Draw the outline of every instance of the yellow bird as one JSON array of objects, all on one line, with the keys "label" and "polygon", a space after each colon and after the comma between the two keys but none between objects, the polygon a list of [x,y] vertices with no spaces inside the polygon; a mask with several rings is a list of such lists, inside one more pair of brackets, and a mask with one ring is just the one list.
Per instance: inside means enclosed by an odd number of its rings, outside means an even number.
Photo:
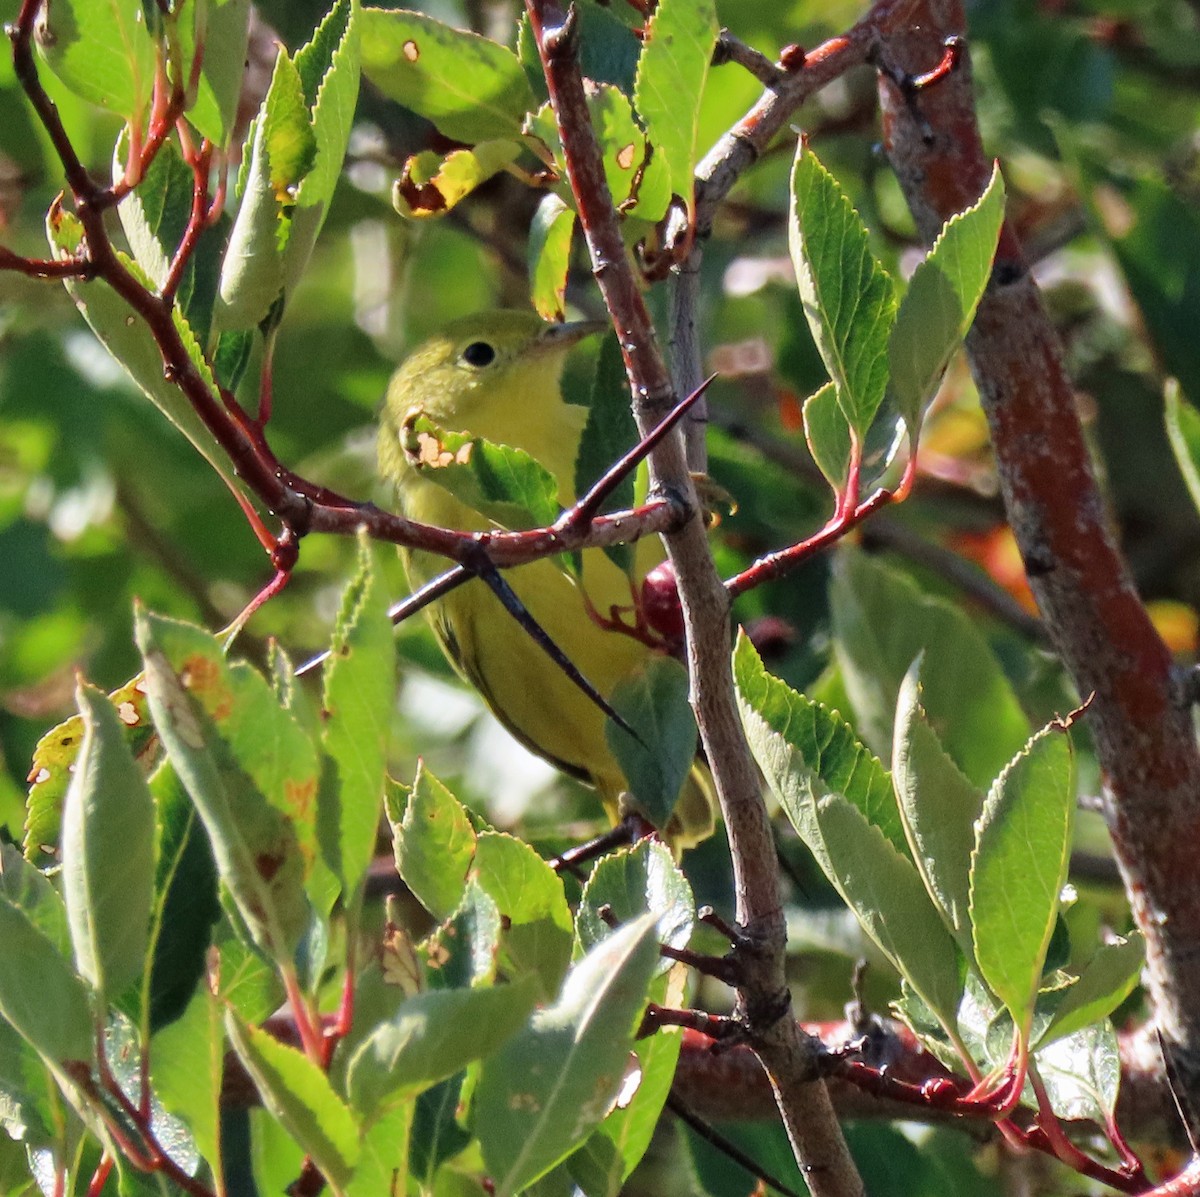
[{"label": "yellow bird", "polygon": [[[410,354],[390,382],[381,418],[378,459],[382,476],[395,485],[401,509],[411,519],[456,530],[481,531],[497,526],[429,477],[430,467],[422,468],[413,423],[422,415],[443,431],[465,433],[525,451],[556,477],[563,508],[574,503],[574,465],[588,409],[564,401],[560,379],[569,350],[583,337],[601,330],[597,323],[547,325],[531,312],[495,311],[460,319]],[[605,713],[566,676],[513,618],[486,585],[475,578],[430,606],[435,635],[458,672],[478,690],[496,716],[519,741],[569,774],[595,786],[612,820],[620,814],[627,781],[605,741]],[[599,549],[584,551],[581,584],[570,579],[558,565],[547,559],[505,571],[505,577],[532,616],[604,698],[656,651],[647,642],[602,624],[594,615],[632,607],[630,578]],[[696,761],[665,834],[676,850],[698,843],[712,832],[714,805],[708,768]],[[411,584],[420,586],[449,567],[445,559],[421,550],[404,553]],[[635,585],[664,558],[659,538],[647,536],[635,546]]]}]

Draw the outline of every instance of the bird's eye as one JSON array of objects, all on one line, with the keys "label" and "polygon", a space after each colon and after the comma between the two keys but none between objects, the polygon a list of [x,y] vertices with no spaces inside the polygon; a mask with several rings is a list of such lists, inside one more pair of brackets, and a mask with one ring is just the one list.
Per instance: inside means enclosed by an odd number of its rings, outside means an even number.
[{"label": "bird's eye", "polygon": [[492,363],[497,355],[493,346],[485,341],[476,341],[467,345],[462,352],[461,360],[468,365],[479,369]]}]

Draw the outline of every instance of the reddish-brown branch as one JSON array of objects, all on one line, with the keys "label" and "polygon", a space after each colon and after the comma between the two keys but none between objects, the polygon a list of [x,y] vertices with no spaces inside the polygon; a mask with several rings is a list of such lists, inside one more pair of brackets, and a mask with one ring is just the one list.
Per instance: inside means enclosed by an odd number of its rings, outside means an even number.
[{"label": "reddish-brown branch", "polygon": [[844,496],[839,497],[838,508],[834,515],[817,533],[797,544],[762,557],[746,569],[726,582],[726,589],[732,599],[760,585],[776,579],[793,570],[839,540],[883,508],[902,501],[910,491],[915,470],[915,458],[910,458],[900,485],[894,490],[880,489],[858,504],[853,488],[848,486]]},{"label": "reddish-brown branch", "polygon": [[[1063,350],[1011,231],[1005,228],[995,268],[966,346],[990,425],[1006,506],[1040,610],[1079,694],[1096,693],[1089,720],[1103,774],[1113,840],[1136,920],[1147,939],[1147,974],[1157,1021],[1180,1078],[1194,1131],[1200,1128],[1200,893],[1195,877],[1195,845],[1200,839],[1200,758],[1190,712],[1173,685],[1171,655],[1153,627],[1108,527],[1104,503],[1094,478]],[[903,95],[886,79],[881,85],[886,146],[922,235],[930,240],[945,219],[976,200],[992,171],[975,122],[969,69],[959,69],[919,96],[920,122]],[[961,0],[928,0],[920,5],[917,28],[894,38],[889,49],[908,71],[928,70],[941,58],[944,39],[964,33]]]},{"label": "reddish-brown branch", "polygon": [[192,164],[194,177],[192,210],[183,236],[173,258],[160,293],[162,301],[169,304],[173,302],[187,265],[209,220],[208,177],[213,150],[212,143],[205,141]]},{"label": "reddish-brown branch", "polygon": [[0,270],[8,270],[34,278],[53,279],[77,278],[81,280],[89,279],[94,276],[94,268],[91,262],[82,258],[67,258],[55,261],[29,258],[17,254],[5,247],[0,245]]}]

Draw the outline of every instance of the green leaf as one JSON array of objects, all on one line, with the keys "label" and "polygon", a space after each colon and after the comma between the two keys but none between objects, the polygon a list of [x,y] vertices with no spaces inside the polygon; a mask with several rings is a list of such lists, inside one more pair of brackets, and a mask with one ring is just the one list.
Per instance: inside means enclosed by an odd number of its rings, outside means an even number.
[{"label": "green leaf", "polygon": [[356,1111],[371,1120],[390,1106],[407,1102],[428,1088],[455,1075],[470,1062],[487,1057],[522,1028],[533,1011],[538,989],[530,977],[514,983],[492,987],[436,991],[409,998],[392,1019],[376,1027],[355,1052],[348,1066],[347,1092]]},{"label": "green leaf", "polygon": [[301,180],[295,194],[295,205],[284,251],[283,282],[285,297],[290,297],[307,266],[339,181],[351,131],[360,83],[360,43],[361,11],[358,0],[337,0],[308,43],[297,52],[295,60],[308,106],[316,152],[312,167]]},{"label": "green leaf", "polygon": [[210,846],[195,808],[170,762],[163,761],[149,782],[159,825],[150,948],[152,953],[148,1016],[152,1033],[183,1014],[205,972],[213,927],[220,915],[217,874]]},{"label": "green leaf", "polygon": [[482,1146],[484,1161],[500,1197],[519,1192],[566,1158],[602,1119],[619,1090],[632,1043],[632,1037],[658,957],[653,916],[646,915],[608,938],[571,969],[557,1003],[534,1014],[526,1028],[484,1063],[473,1103],[474,1128]]},{"label": "green leaf", "polygon": [[502,139],[482,142],[470,149],[454,149],[444,156],[433,151],[422,151],[412,156],[405,162],[401,176],[393,185],[392,196],[393,207],[403,217],[418,219],[443,216],[483,183],[512,164],[520,156],[521,146],[515,141]]},{"label": "green leaf", "polygon": [[[339,180],[353,122],[360,81],[360,37],[362,14],[358,0],[337,0],[307,43],[296,53],[295,64],[301,78],[305,101],[310,111],[315,157],[311,168],[305,175],[296,194],[297,208],[319,210],[319,221],[315,227],[306,228],[311,247]],[[306,262],[309,253],[307,248],[302,256]]]},{"label": "green leaf", "polygon": [[268,151],[268,134],[264,111],[260,112],[252,124],[245,143],[239,204],[221,265],[217,304],[214,310],[214,328],[227,335],[252,330],[262,323],[277,303],[283,290],[283,257],[281,243],[286,241],[289,230],[284,224],[282,205],[272,183],[272,169]]},{"label": "green leaf", "polygon": [[77,969],[98,993],[114,998],[143,972],[147,950],[155,868],[155,809],[147,784],[124,739],[121,722],[106,694],[80,684],[76,695],[85,730],[82,745],[64,808],[62,883]]},{"label": "green leaf", "polygon": [[858,742],[850,726],[836,713],[792,690],[787,684],[769,674],[745,632],[739,632],[733,660],[739,707],[752,752],[790,821],[828,872],[832,866],[824,851],[815,811],[816,802],[827,793],[838,793],[858,808],[869,823],[879,828],[886,839],[904,855],[908,847],[890,779],[880,761]]},{"label": "green leaf", "polygon": [[497,903],[473,878],[467,885],[458,909],[420,945],[419,952],[425,967],[425,980],[431,989],[452,990],[493,983],[497,975],[502,927],[502,915]]},{"label": "green leaf", "polygon": [[[630,403],[629,385],[618,340],[615,336],[607,336],[600,344],[590,394],[588,416],[581,436],[575,464],[575,495],[583,495],[604,475],[611,466],[638,443],[639,438]],[[630,471],[600,507],[601,514],[634,506],[636,471]],[[633,570],[635,557],[634,546],[623,544],[604,549],[605,553],[616,565],[627,573]]]},{"label": "green leaf", "polygon": [[[289,961],[309,920],[310,909],[304,893],[305,858],[315,855],[315,754],[295,722],[279,707],[264,680],[246,669],[235,672],[225,665],[218,642],[199,629],[138,612],[135,637],[144,656],[152,715],[167,751],[206,828],[220,875],[256,943],[277,962]],[[295,821],[286,808],[289,804],[301,818]]]},{"label": "green leaf", "polygon": [[271,80],[260,116],[270,184],[276,200],[283,205],[291,204],[302,181],[315,165],[317,148],[299,70],[282,46],[277,56]]},{"label": "green leaf", "polygon": [[358,571],[344,594],[325,669],[322,720],[324,728],[323,747],[337,768],[336,809],[322,809],[319,816],[325,858],[340,880],[347,903],[357,891],[372,859],[382,806],[396,682],[395,641],[375,552],[366,537],[360,538]]},{"label": "green leaf", "polygon": [[837,397],[837,387],[830,381],[806,400],[803,407],[803,419],[806,440],[814,461],[837,495],[843,493],[849,474],[851,447],[850,429]]},{"label": "green leaf", "polygon": [[275,971],[259,953],[239,939],[233,937],[232,929],[217,937],[216,949],[219,956],[218,996],[245,1021],[256,1024],[264,1021],[279,1008],[284,998],[283,986]]},{"label": "green leaf", "polygon": [[[690,885],[664,844],[646,838],[634,848],[606,855],[595,866],[583,890],[576,919],[577,956],[584,954],[615,932],[600,912],[605,907],[615,925],[622,925],[647,912],[655,914],[658,941],[675,949],[687,947],[695,920],[695,904]],[[660,971],[668,971],[672,962],[664,958],[660,963]]]},{"label": "green leaf", "polygon": [[1037,1054],[1035,1063],[1044,1083],[1053,1108],[1059,1117],[1068,1120],[1090,1121],[1105,1126],[1114,1112],[1120,1081],[1120,1058],[1116,1034],[1109,1022],[1101,1022],[1058,1040]]},{"label": "green leaf", "polygon": [[879,828],[869,824],[859,809],[838,795],[831,793],[816,803],[816,819],[831,868],[828,876],[862,926],[944,1026],[954,1027],[963,987],[958,950],[926,892],[923,881],[911,861],[886,840]]},{"label": "green leaf", "polygon": [[417,467],[421,475],[437,482],[463,503],[504,527],[515,529],[550,526],[560,514],[557,481],[549,471],[525,451],[489,441],[484,438],[444,430],[422,414],[412,422],[409,431],[419,456]]},{"label": "green leaf", "polygon": [[133,121],[143,121],[152,96],[155,68],[155,46],[146,25],[145,11],[138,0],[57,0],[42,11],[35,44],[44,61],[65,86],[83,99]]},{"label": "green leaf", "polygon": [[830,599],[837,656],[856,717],[854,724],[868,745],[890,756],[894,718],[900,686],[913,661],[922,654],[922,705],[939,740],[971,783],[985,789],[1030,736],[1029,724],[1008,681],[975,621],[944,599],[923,594],[909,578],[861,552],[840,550],[834,561]]},{"label": "green leaf", "polygon": [[277,1040],[264,1030],[245,1024],[232,1011],[226,1014],[226,1029],[237,1054],[253,1079],[267,1109],[277,1119],[328,1179],[335,1192],[341,1192],[347,1184],[360,1153],[359,1128],[350,1109],[334,1091],[326,1074],[301,1052]]},{"label": "green leaf", "polygon": [[1039,1038],[1036,1046],[1039,1051],[1057,1039],[1073,1034],[1110,1016],[1129,995],[1137,984],[1145,961],[1145,942],[1141,932],[1134,931],[1128,937],[1100,946],[1087,964],[1076,983],[1066,990],[1051,1019]]},{"label": "green leaf", "polygon": [[511,50],[486,38],[455,29],[421,13],[367,8],[362,11],[362,67],[365,74],[384,94],[431,121],[446,137],[471,144],[495,138],[515,138],[520,134],[524,114],[538,105],[517,57]]},{"label": "green leaf", "polygon": [[[599,84],[588,91],[587,104],[590,117],[601,150],[606,180],[614,203],[620,211],[632,198],[641,199],[643,207],[647,198],[635,193],[635,188],[646,162],[648,150],[646,137],[635,121],[629,98],[614,85]],[[664,212],[668,196],[663,195],[659,219]],[[651,218],[645,210],[637,214],[646,220]]]},{"label": "green leaf", "polygon": [[208,0],[205,4],[191,4],[174,11],[181,16],[180,29],[184,63],[190,65],[199,45],[202,54],[200,72],[195,102],[185,116],[200,134],[218,146],[225,146],[233,129],[244,74],[249,30],[250,0]]},{"label": "green leaf", "polygon": [[[7,1134],[0,1137],[0,1143],[11,1141],[31,1149],[57,1146],[61,1141],[60,1117],[61,1099],[53,1073],[33,1048],[12,1026],[0,1017],[0,1126]],[[28,1194],[20,1191],[20,1197],[34,1197],[42,1191],[35,1186]],[[13,1197],[8,1191],[0,1188],[6,1197]]]},{"label": "green leaf", "polygon": [[968,959],[974,958],[969,909],[970,885],[969,861],[975,842],[975,825],[983,806],[983,795],[963,775],[941,745],[921,705],[920,658],[905,675],[898,701],[892,762],[892,774],[902,819],[915,862],[929,892]]},{"label": "green leaf", "polygon": [[1178,382],[1174,379],[1168,379],[1165,385],[1165,421],[1168,438],[1181,474],[1194,504],[1200,511],[1200,412],[1182,396]]},{"label": "green leaf", "polygon": [[554,993],[569,962],[573,938],[573,926],[561,879],[530,845],[512,836],[495,831],[478,835],[473,873],[481,889],[494,900],[506,926],[501,947],[513,976],[529,971],[539,976],[543,997]]},{"label": "green leaf", "polygon": [[303,272],[328,209],[345,154],[359,85],[358,40],[360,10],[356,0],[339,0],[309,41],[291,60],[282,50],[278,56],[269,91],[248,134],[239,189],[241,200],[222,267],[215,323],[225,333],[255,328],[270,317],[277,325],[282,312],[279,301],[288,299]]},{"label": "green leaf", "polygon": [[7,960],[21,965],[0,968],[0,1015],[49,1062],[57,1065],[65,1061],[90,1061],[93,1054],[93,1020],[84,984],[46,935],[34,925],[28,916],[5,897],[0,897],[0,938]]},{"label": "green leaf", "polygon": [[[63,284],[99,340],[139,388],[186,437],[235,494],[242,490],[228,459],[218,449],[211,434],[178,387],[164,377],[162,353],[144,320],[134,316],[128,306],[111,288],[83,286],[71,279]],[[82,231],[77,219],[69,213],[52,213],[47,225],[48,240],[58,256],[71,251]],[[206,364],[193,331],[177,307],[172,313],[175,327],[215,401],[219,402],[216,385]],[[156,290],[153,282],[132,260],[118,250],[117,259],[149,291]]]},{"label": "green leaf", "polygon": [[222,1006],[208,985],[200,985],[181,1017],[153,1037],[149,1054],[152,1066],[151,1076],[155,1094],[167,1109],[186,1123],[203,1158],[216,1173],[221,1165],[220,1146],[221,1089],[224,1072],[225,1045]]},{"label": "green leaf", "polygon": [[805,314],[821,357],[836,388],[838,403],[861,445],[884,397],[888,374],[887,342],[897,314],[893,282],[871,253],[866,228],[835,180],[802,141],[796,153],[791,180],[791,218],[789,222],[789,246]]},{"label": "green leaf", "polygon": [[887,347],[892,390],[909,431],[910,444],[915,445],[925,408],[935,395],[950,360],[965,338],[988,280],[1004,215],[1005,189],[997,166],[986,188],[975,204],[951,218],[944,226],[929,253],[916,268],[900,305]]},{"label": "green leaf", "polygon": [[[162,145],[137,186],[116,208],[135,260],[159,290],[166,281],[169,268],[189,224],[193,204],[194,176],[175,143],[169,140]],[[197,239],[175,295],[183,314],[199,341],[207,340],[218,279],[220,254],[230,221],[223,217],[216,226],[204,230]],[[114,179],[119,178],[127,151],[128,131],[118,140],[114,158]]]},{"label": "green leaf", "polygon": [[59,893],[43,873],[23,858],[13,845],[0,844],[0,896],[22,911],[37,930],[43,933],[62,956],[67,957],[71,954],[70,932],[64,902]]},{"label": "green leaf", "polygon": [[694,205],[694,170],[698,155],[701,100],[719,30],[714,0],[660,0],[645,30],[634,90],[634,103],[656,155],[665,161],[669,174],[669,190],[684,200],[690,214]]},{"label": "green leaf", "polygon": [[408,1162],[411,1173],[423,1192],[433,1192],[436,1173],[442,1164],[461,1152],[472,1140],[456,1119],[462,1101],[464,1082],[467,1076],[465,1072],[422,1093],[415,1102],[410,1155]]},{"label": "green leaf", "polygon": [[388,794],[387,813],[392,830],[397,871],[417,899],[435,918],[446,919],[457,909],[465,892],[466,878],[475,854],[476,835],[465,810],[448,789],[420,762],[401,817],[397,796]]},{"label": "green leaf", "polygon": [[571,241],[575,223],[575,212],[555,193],[549,192],[540,201],[531,224],[527,250],[531,297],[534,308],[544,320],[559,321],[564,319],[564,299],[570,260]]},{"label": "green leaf", "polygon": [[688,700],[689,680],[686,668],[670,656],[651,656],[641,667],[618,683],[608,698],[612,706],[637,733],[637,739],[609,718],[605,725],[605,739],[627,780],[630,798],[656,828],[666,827],[696,755],[698,736],[694,714]]},{"label": "green leaf", "polygon": [[1044,960],[1057,917],[1060,892],[1067,876],[1075,800],[1073,757],[1069,738],[1053,724],[1037,733],[999,776],[987,796],[977,827],[971,866],[970,909],[978,967],[989,986],[1007,1008],[1023,1036],[1027,1036]]},{"label": "green leaf", "polygon": [[346,1189],[346,1197],[376,1197],[391,1193],[402,1194],[409,1191],[407,1180],[410,1166],[409,1160],[414,1120],[414,1109],[412,1103],[395,1107],[370,1125],[363,1136],[360,1157],[353,1176]]},{"label": "green leaf", "polygon": [[[670,1090],[683,1040],[682,1032],[664,1029],[635,1043],[636,1065],[632,1059],[615,1106],[580,1148],[570,1156],[566,1164],[571,1176],[589,1197],[615,1197],[645,1154],[659,1121]],[[653,986],[650,1000],[658,1000],[659,994]],[[636,1088],[630,1097],[627,1090],[634,1084]]]}]

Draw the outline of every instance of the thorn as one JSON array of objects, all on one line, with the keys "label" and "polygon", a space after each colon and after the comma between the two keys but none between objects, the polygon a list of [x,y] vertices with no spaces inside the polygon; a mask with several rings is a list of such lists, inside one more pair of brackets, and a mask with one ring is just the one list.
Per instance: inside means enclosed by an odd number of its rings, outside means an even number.
[{"label": "thorn", "polygon": [[610,719],[638,743],[646,747],[640,736],[587,679],[533,617],[498,569],[489,563],[477,568],[475,572],[489,586],[505,608],[571,681],[579,689]]},{"label": "thorn", "polygon": [[621,482],[675,426],[704,393],[717,375],[713,373],[690,394],[676,404],[650,433],[608,469],[601,477],[559,522],[564,529],[575,529],[590,522],[604,502]]}]

